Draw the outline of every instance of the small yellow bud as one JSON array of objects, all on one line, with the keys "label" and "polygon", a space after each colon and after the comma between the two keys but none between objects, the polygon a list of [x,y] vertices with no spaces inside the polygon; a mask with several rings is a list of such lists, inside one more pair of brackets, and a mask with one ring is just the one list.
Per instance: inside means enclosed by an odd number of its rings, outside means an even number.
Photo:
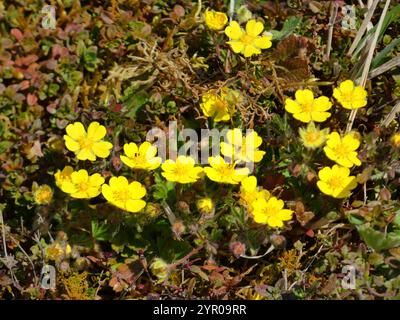
[{"label": "small yellow bud", "polygon": [[400,147],[400,132],[396,133],[392,136],[390,140],[393,146],[396,148]]},{"label": "small yellow bud", "polygon": [[196,204],[198,209],[200,213],[207,215],[211,215],[213,213],[214,209],[214,204],[211,198],[201,198],[203,199],[199,199]]}]

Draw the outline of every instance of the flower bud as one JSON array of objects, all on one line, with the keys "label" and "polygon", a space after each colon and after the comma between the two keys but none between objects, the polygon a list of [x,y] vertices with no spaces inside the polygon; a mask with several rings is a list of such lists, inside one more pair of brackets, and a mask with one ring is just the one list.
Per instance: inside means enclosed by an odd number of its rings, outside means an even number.
[{"label": "flower bud", "polygon": [[214,210],[214,204],[211,198],[202,198],[197,201],[196,205],[199,212],[205,215],[212,215],[212,214]]},{"label": "flower bud", "polygon": [[245,254],[246,248],[245,244],[244,244],[240,242],[232,242],[230,245],[230,250],[236,257],[240,257],[241,255]]}]

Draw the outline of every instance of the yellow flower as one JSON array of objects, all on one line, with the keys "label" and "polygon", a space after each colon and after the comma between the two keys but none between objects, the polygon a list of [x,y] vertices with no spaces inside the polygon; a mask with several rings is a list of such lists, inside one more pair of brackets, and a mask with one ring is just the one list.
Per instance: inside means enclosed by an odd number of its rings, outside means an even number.
[{"label": "yellow flower", "polygon": [[178,156],[176,162],[170,159],[166,160],[161,166],[163,171],[161,174],[169,181],[181,183],[181,184],[192,183],[198,180],[199,176],[202,171],[202,167],[195,166],[195,162],[193,158],[188,156]]},{"label": "yellow flower", "polygon": [[151,143],[147,141],[143,143],[139,147],[134,143],[125,144],[123,148],[126,156],[120,156],[122,162],[131,168],[149,170],[153,170],[160,166],[162,158],[156,156],[157,152],[157,148],[151,145]]},{"label": "yellow flower", "polygon": [[105,158],[109,156],[112,145],[111,143],[102,140],[106,133],[106,128],[97,122],[92,122],[89,126],[87,132],[81,122],[74,122],[76,123],[70,124],[66,127],[66,131],[67,135],[64,135],[64,138],[66,146],[70,151],[74,152],[78,160],[86,160],[95,161],[96,157]]},{"label": "yellow flower", "polygon": [[53,192],[50,186],[49,186],[45,184],[40,186],[35,189],[33,194],[35,202],[40,205],[42,205],[49,204],[51,201],[53,196]]},{"label": "yellow flower", "polygon": [[246,177],[249,173],[249,168],[243,168],[235,169],[235,163],[229,163],[225,162],[221,156],[217,156],[215,157],[209,157],[208,161],[209,161],[210,166],[204,168],[205,173],[210,180],[221,183],[233,184],[237,184]]},{"label": "yellow flower", "polygon": [[214,204],[212,200],[213,199],[206,197],[208,198],[203,198],[198,200],[196,204],[198,210],[203,214],[209,215],[213,212],[214,208]]},{"label": "yellow flower", "polygon": [[74,170],[73,169],[71,166],[65,166],[62,171],[59,170],[54,174],[56,185],[61,189],[63,183],[67,181],[70,182],[71,180],[71,175]]},{"label": "yellow flower", "polygon": [[335,198],[345,198],[351,196],[351,191],[357,186],[356,177],[354,176],[350,176],[350,171],[348,168],[335,165],[331,168],[329,167],[325,167],[319,171],[318,176],[320,180],[317,183],[318,188],[324,193]]},{"label": "yellow flower", "polygon": [[101,186],[104,182],[104,178],[98,173],[89,176],[87,171],[83,169],[72,172],[70,177],[70,181],[64,181],[60,188],[66,193],[70,194],[71,197],[76,198],[82,199],[87,198],[93,198],[99,195],[100,193]]},{"label": "yellow flower", "polygon": [[317,127],[315,125],[313,122],[310,122],[306,128],[299,128],[299,133],[301,140],[303,144],[306,148],[313,149],[317,148],[321,146],[325,143],[327,135],[329,134],[329,129],[325,129],[321,130]]},{"label": "yellow flower", "polygon": [[354,82],[350,80],[346,80],[339,85],[339,88],[335,88],[333,92],[333,97],[337,99],[342,106],[347,109],[357,109],[363,107],[367,104],[367,93],[365,89],[361,86],[354,86]]},{"label": "yellow flower", "polygon": [[240,193],[239,191],[240,202],[247,207],[250,212],[254,211],[253,210],[252,203],[256,201],[256,200],[260,198],[265,198],[263,199],[268,200],[270,196],[270,194],[267,190],[261,189],[260,191],[257,185],[257,180],[255,176],[251,176],[244,178],[241,182]]},{"label": "yellow flower", "polygon": [[360,146],[360,141],[356,138],[354,134],[350,133],[346,134],[342,139],[337,132],[332,132],[328,137],[324,151],[327,157],[342,166],[350,168],[354,165],[359,166],[361,165],[361,161],[358,159],[356,149]]},{"label": "yellow flower", "polygon": [[225,34],[233,40],[227,42],[235,53],[241,53],[247,58],[261,53],[261,49],[266,49],[272,46],[271,40],[272,36],[271,34],[259,36],[263,30],[264,26],[262,22],[258,22],[254,19],[250,19],[246,24],[246,30],[243,30],[240,26],[237,21],[232,21],[225,29]]},{"label": "yellow flower", "polygon": [[228,18],[226,14],[222,12],[211,11],[207,9],[204,15],[206,25],[211,29],[214,30],[220,30],[227,24],[228,20]]},{"label": "yellow flower", "polygon": [[68,257],[71,253],[72,250],[70,245],[69,244],[65,244],[63,245],[57,242],[53,242],[53,243],[45,247],[45,256],[48,260],[52,260],[57,262],[61,261],[64,257]]},{"label": "yellow flower", "polygon": [[210,90],[202,96],[202,102],[200,105],[201,110],[206,117],[212,117],[215,122],[228,121],[231,117],[235,110],[235,104],[240,102],[240,96],[239,92],[227,88],[223,88],[219,96],[214,90]]},{"label": "yellow flower", "polygon": [[265,151],[256,150],[262,144],[262,140],[260,136],[258,136],[257,132],[253,131],[248,133],[244,138],[240,129],[236,128],[232,130],[228,130],[227,135],[226,135],[228,143],[221,142],[220,146],[221,148],[221,152],[224,156],[229,157],[235,161],[254,162],[260,162],[265,154]]},{"label": "yellow flower", "polygon": [[322,96],[314,99],[314,93],[310,90],[307,89],[303,90],[297,90],[295,94],[296,101],[289,98],[285,100],[285,108],[287,112],[292,113],[294,118],[300,121],[307,123],[312,121],[319,122],[323,122],[330,117],[331,113],[327,112],[332,106],[332,104],[326,96]]},{"label": "yellow flower", "polygon": [[279,200],[275,197],[271,197],[268,199],[260,198],[253,202],[252,207],[253,205],[253,216],[255,222],[263,224],[267,224],[272,227],[283,227],[283,221],[291,220],[293,211],[288,209],[284,209],[284,204],[283,200]]},{"label": "yellow flower", "polygon": [[127,179],[121,175],[117,177],[113,177],[109,180],[109,184],[103,184],[102,189],[102,193],[106,200],[115,206],[126,211],[131,212],[138,212],[146,206],[146,202],[142,199],[146,194],[146,189],[142,185],[142,184],[136,181],[129,183]]},{"label": "yellow flower", "polygon": [[400,133],[396,133],[390,138],[392,139],[390,139],[393,146],[397,148],[398,147],[400,147]]}]

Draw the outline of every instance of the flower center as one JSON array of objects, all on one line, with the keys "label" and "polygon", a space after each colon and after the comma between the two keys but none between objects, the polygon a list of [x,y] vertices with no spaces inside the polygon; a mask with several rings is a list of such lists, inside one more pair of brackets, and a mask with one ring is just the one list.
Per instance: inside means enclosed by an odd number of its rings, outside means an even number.
[{"label": "flower center", "polygon": [[302,105],[303,108],[303,112],[312,112],[313,110],[313,102],[309,103],[307,103]]},{"label": "flower center", "polygon": [[335,149],[335,153],[341,157],[345,157],[349,154],[350,150],[349,149],[345,144],[342,143],[338,145]]},{"label": "flower center", "polygon": [[308,132],[306,138],[307,141],[311,143],[315,143],[320,137],[320,133],[318,132]]},{"label": "flower center", "polygon": [[353,91],[349,91],[351,92],[341,92],[341,98],[344,102],[349,103],[351,103],[353,99]]},{"label": "flower center", "polygon": [[77,185],[77,189],[80,191],[78,192],[86,192],[89,188],[90,186],[88,182],[81,182]]},{"label": "flower center", "polygon": [[230,177],[232,176],[234,172],[234,168],[233,165],[226,165],[228,166],[224,166],[219,169],[219,173],[220,171],[221,176],[226,177]]},{"label": "flower center", "polygon": [[126,203],[130,198],[129,190],[127,189],[121,189],[123,190],[118,190],[113,192],[113,196],[116,202],[119,202]]},{"label": "flower center", "polygon": [[80,145],[81,149],[90,149],[92,148],[94,143],[93,140],[86,137],[81,137],[83,138],[80,138],[78,142]]},{"label": "flower center", "polygon": [[338,189],[342,188],[342,184],[343,180],[341,177],[333,177],[329,179],[328,184],[334,189]]},{"label": "flower center", "polygon": [[181,166],[176,166],[175,173],[178,177],[184,177],[188,175],[188,173],[190,170],[189,166],[185,166],[179,165]]},{"label": "flower center", "polygon": [[253,43],[254,39],[255,38],[247,34],[245,34],[241,37],[240,41],[246,45],[251,45]]},{"label": "flower center", "polygon": [[216,100],[215,104],[215,108],[220,111],[224,111],[227,107],[227,103],[224,101],[220,99]]},{"label": "flower center", "polygon": [[279,210],[277,207],[269,207],[271,206],[264,208],[264,212],[266,216],[271,217],[276,216],[278,214]]},{"label": "flower center", "polygon": [[135,161],[136,165],[140,165],[142,166],[146,164],[147,163],[147,159],[146,156],[138,154],[135,154],[133,160]]}]

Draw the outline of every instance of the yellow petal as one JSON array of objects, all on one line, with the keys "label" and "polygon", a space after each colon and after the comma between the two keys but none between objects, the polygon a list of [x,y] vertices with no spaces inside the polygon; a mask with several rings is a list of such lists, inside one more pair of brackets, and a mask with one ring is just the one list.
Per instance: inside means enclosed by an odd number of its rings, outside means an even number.
[{"label": "yellow petal", "polygon": [[314,100],[313,107],[314,110],[317,111],[325,111],[329,110],[332,106],[332,104],[329,99],[329,98],[325,96],[321,96]]},{"label": "yellow petal", "polygon": [[251,57],[252,55],[259,54],[261,53],[260,49],[257,48],[253,45],[246,45],[244,48],[244,56],[247,57]]},{"label": "yellow petal", "polygon": [[228,41],[227,43],[231,46],[232,50],[236,53],[241,53],[244,49],[244,43],[239,41]]},{"label": "yellow petal", "polygon": [[331,113],[327,112],[312,112],[311,115],[312,120],[316,122],[323,122],[325,121],[330,117]]},{"label": "yellow petal", "polygon": [[304,89],[306,90],[297,90],[295,94],[296,100],[299,104],[304,105],[308,105],[312,104],[314,100],[314,96],[312,91],[308,89]]},{"label": "yellow petal", "polygon": [[271,47],[272,46],[271,37],[269,36],[261,36],[263,37],[259,37],[254,40],[254,45],[257,47],[261,49],[267,49]]},{"label": "yellow petal", "polygon": [[78,160],[87,160],[94,161],[96,160],[96,156],[92,150],[88,149],[81,149],[77,154],[76,156]]},{"label": "yellow petal", "polygon": [[326,181],[330,178],[332,174],[331,172],[331,168],[327,167],[325,167],[318,172],[318,176],[320,180]]},{"label": "yellow petal", "polygon": [[317,184],[318,187],[321,191],[322,192],[327,195],[331,195],[332,193],[332,189],[330,187],[326,182],[322,181],[318,181]]},{"label": "yellow petal", "polygon": [[146,202],[142,200],[128,200],[126,203],[126,210],[130,212],[138,212],[142,210],[146,205]]},{"label": "yellow petal", "polygon": [[251,176],[247,177],[241,181],[241,185],[244,191],[245,190],[247,192],[252,192],[256,191],[257,187],[257,180],[255,176]]},{"label": "yellow petal", "polygon": [[75,140],[79,140],[81,138],[86,136],[86,132],[84,127],[82,123],[80,122],[76,122],[72,124],[69,124],[66,128],[66,132],[71,138]]},{"label": "yellow petal", "polygon": [[142,185],[142,184],[136,181],[134,181],[130,183],[129,188],[130,193],[134,199],[138,199],[143,198],[146,194],[146,190]]},{"label": "yellow petal", "polygon": [[237,40],[241,38],[243,34],[243,31],[240,26],[236,21],[232,21],[229,25],[229,26],[225,28],[225,34],[230,38],[234,40]]},{"label": "yellow petal", "polygon": [[77,141],[73,140],[70,136],[66,135],[64,135],[65,144],[68,150],[75,152],[76,151],[80,149],[80,145]]},{"label": "yellow petal", "polygon": [[98,123],[99,122],[91,122],[88,128],[87,137],[93,140],[97,141],[103,139],[106,133],[106,128]]},{"label": "yellow petal", "polygon": [[254,131],[252,131],[246,135],[246,140],[245,138],[246,144],[246,148],[256,149],[256,148],[260,147],[262,143],[262,138]]},{"label": "yellow petal", "polygon": [[353,81],[349,80],[345,80],[347,81],[343,81],[340,85],[339,88],[342,93],[347,93],[352,92],[354,88],[354,84]]},{"label": "yellow petal", "polygon": [[285,101],[285,110],[290,113],[298,113],[302,110],[299,104],[295,101],[289,98],[288,97]]},{"label": "yellow petal", "polygon": [[258,36],[263,30],[264,28],[263,24],[260,22],[255,21],[257,20],[252,19],[248,21],[246,25],[246,33],[251,36],[254,37]]},{"label": "yellow petal", "polygon": [[96,156],[101,157],[99,158],[104,158],[108,157],[110,153],[110,149],[112,148],[112,144],[110,142],[100,141],[101,142],[97,142],[93,145],[92,149]]},{"label": "yellow petal", "polygon": [[127,157],[134,158],[138,152],[138,148],[136,144],[132,142],[128,144],[124,144],[123,148],[124,150],[124,152]]},{"label": "yellow petal", "polygon": [[311,115],[310,112],[300,112],[302,113],[297,113],[293,114],[293,117],[298,120],[303,122],[306,123],[310,122],[312,118],[311,119]]},{"label": "yellow petal", "polygon": [[242,144],[243,139],[242,132],[240,129],[236,128],[235,129],[229,130],[228,131],[226,135],[226,137],[228,141],[229,144],[232,144],[237,146],[241,146]]}]

